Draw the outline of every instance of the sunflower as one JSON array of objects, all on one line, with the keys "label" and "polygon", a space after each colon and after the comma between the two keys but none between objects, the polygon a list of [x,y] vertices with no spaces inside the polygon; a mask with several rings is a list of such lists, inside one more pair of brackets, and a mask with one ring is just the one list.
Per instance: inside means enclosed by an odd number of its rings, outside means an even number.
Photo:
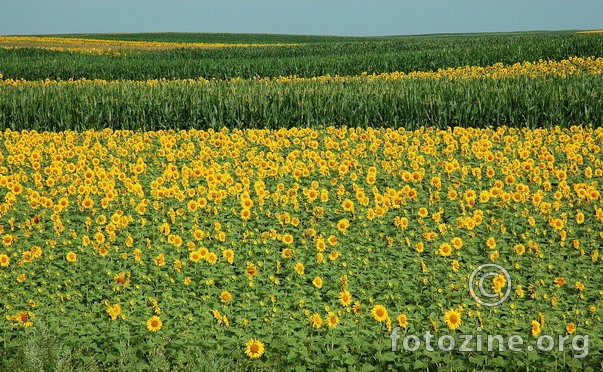
[{"label": "sunflower", "polygon": [[417,213],[419,217],[424,218],[428,216],[428,212],[427,208],[423,207],[420,207]]},{"label": "sunflower", "polygon": [[292,244],[294,239],[293,240],[293,236],[290,234],[285,234],[282,238],[282,242],[288,245]]},{"label": "sunflower", "polygon": [[287,248],[283,250],[281,254],[282,257],[287,259],[291,259],[293,255],[293,250],[289,248]]},{"label": "sunflower", "polygon": [[422,242],[418,242],[415,247],[415,248],[418,253],[422,253],[424,250],[424,243]]},{"label": "sunflower", "polygon": [[0,254],[0,266],[3,267],[8,267],[10,263],[10,259],[8,255],[4,254]]},{"label": "sunflower", "polygon": [[231,301],[232,295],[231,293],[227,291],[223,291],[220,296],[220,301],[224,303]]},{"label": "sunflower", "polygon": [[446,324],[449,329],[454,330],[458,328],[461,324],[461,314],[457,311],[453,309],[452,309],[447,312],[446,312],[444,316],[444,320]]},{"label": "sunflower", "polygon": [[454,260],[452,263],[452,268],[453,272],[458,272],[460,267],[460,264],[458,260]]},{"label": "sunflower", "polygon": [[338,240],[336,236],[331,235],[327,240],[329,244],[333,246],[337,244]]},{"label": "sunflower", "polygon": [[375,305],[371,311],[372,314],[374,319],[379,322],[384,322],[388,317],[387,311],[385,307],[382,305]]},{"label": "sunflower", "polygon": [[99,247],[99,254],[103,257],[105,257],[109,252],[109,248],[108,250],[107,246],[103,245],[104,246]]},{"label": "sunflower", "polygon": [[13,317],[14,319],[19,321],[23,323],[25,323],[29,320],[29,316],[27,312],[20,312],[15,316]]},{"label": "sunflower", "polygon": [[309,317],[309,322],[312,328],[321,328],[323,322],[322,319],[319,314],[315,313]]},{"label": "sunflower", "polygon": [[324,239],[321,237],[317,239],[316,244],[316,249],[319,251],[324,251],[326,247]]},{"label": "sunflower", "polygon": [[493,249],[496,247],[496,242],[494,238],[493,237],[489,237],[487,240],[486,244],[488,248]]},{"label": "sunflower", "polygon": [[489,255],[491,261],[494,262],[500,257],[500,255],[498,251],[493,251],[490,255],[490,257]]},{"label": "sunflower", "polygon": [[354,210],[354,202],[349,199],[347,199],[343,201],[342,206],[343,210],[349,212],[353,212]]},{"label": "sunflower", "polygon": [[572,322],[571,322],[566,325],[566,332],[567,330],[568,334],[572,334],[576,331],[576,327],[574,323]]},{"label": "sunflower", "polygon": [[127,276],[129,276],[129,273],[127,273],[121,272],[123,273],[118,273],[118,274],[114,276],[114,282],[118,284],[126,285],[130,282],[127,280]]},{"label": "sunflower", "polygon": [[327,318],[327,326],[330,328],[335,328],[339,323],[339,319],[337,315],[333,312],[329,312]]},{"label": "sunflower", "polygon": [[505,276],[501,273],[498,274],[498,275],[493,278],[493,289],[496,293],[500,293],[503,287],[505,286],[506,282]]},{"label": "sunflower", "polygon": [[456,249],[460,249],[462,247],[463,243],[462,239],[459,237],[455,237],[451,240],[452,246]]},{"label": "sunflower", "polygon": [[516,254],[520,256],[524,254],[525,252],[525,246],[522,244],[516,244],[514,247]]},{"label": "sunflower", "polygon": [[259,358],[264,354],[265,346],[261,341],[252,338],[246,343],[245,354],[249,357],[253,359]]},{"label": "sunflower", "polygon": [[213,252],[209,252],[206,257],[206,261],[212,265],[216,264],[216,263],[218,259],[217,255]]},{"label": "sunflower", "polygon": [[254,264],[248,264],[246,268],[246,274],[253,276],[257,275],[258,271],[258,270]]},{"label": "sunflower", "polygon": [[444,243],[440,245],[439,251],[440,255],[444,256],[445,257],[450,256],[450,255],[452,251],[452,246],[448,243]]},{"label": "sunflower", "polygon": [[541,330],[541,326],[539,322],[534,320],[531,323],[531,332],[534,337],[536,337],[540,334]]},{"label": "sunflower", "polygon": [[247,221],[251,216],[251,211],[248,209],[242,209],[240,215],[241,219]]},{"label": "sunflower", "polygon": [[105,234],[104,236],[102,232],[96,232],[98,233],[94,234],[94,241],[95,239],[98,244],[101,244],[105,242]]},{"label": "sunflower", "polygon": [[295,268],[294,268],[296,272],[300,275],[304,275],[305,271],[305,265],[304,267],[303,263],[298,262],[297,264],[296,262]]},{"label": "sunflower", "polygon": [[[138,248],[137,247],[134,251],[135,262],[140,263],[142,262],[142,258],[141,257],[142,251]],[[100,253],[100,248],[99,251]]]},{"label": "sunflower", "polygon": [[396,318],[400,327],[407,328],[408,324],[408,320],[406,315],[404,314],[399,314],[397,318]]},{"label": "sunflower", "polygon": [[165,257],[163,253],[160,253],[159,255],[155,257],[154,261],[155,265],[160,267],[165,265]]},{"label": "sunflower", "polygon": [[154,332],[158,331],[160,330],[162,326],[162,322],[159,316],[154,316],[147,320],[147,327],[149,331]]},{"label": "sunflower", "polygon": [[317,276],[313,279],[312,283],[315,287],[319,289],[322,288],[323,284],[323,282],[321,278]]},{"label": "sunflower", "polygon": [[339,300],[343,306],[347,306],[346,307],[350,305],[352,301],[352,297],[349,291],[345,290],[341,292],[340,293]]},{"label": "sunflower", "polygon": [[192,200],[188,202],[187,207],[190,212],[194,212],[197,211],[198,207],[198,203],[194,200]]},{"label": "sunflower", "polygon": [[344,233],[348,228],[350,224],[349,220],[345,219],[341,219],[337,224],[337,228],[340,232]]},{"label": "sunflower", "polygon": [[108,313],[112,320],[116,320],[122,310],[121,306],[118,304],[110,305],[106,304],[108,305],[107,313]]},{"label": "sunflower", "polygon": [[189,254],[189,259],[194,262],[199,262],[201,260],[201,256],[199,252],[198,251],[194,251]]},{"label": "sunflower", "polygon": [[559,219],[554,219],[551,224],[553,228],[557,229],[555,230],[559,230],[563,229],[564,225],[564,224],[563,220]]},{"label": "sunflower", "polygon": [[218,323],[222,323],[223,319],[223,318],[218,309],[214,309],[212,312],[212,314],[216,321],[218,321]]},{"label": "sunflower", "polygon": [[194,231],[193,235],[196,240],[201,240],[203,238],[204,234],[202,230],[197,229],[197,230]]},{"label": "sunflower", "polygon": [[253,204],[253,200],[247,197],[243,197],[241,201],[241,206],[245,209],[251,209],[254,203]]},{"label": "sunflower", "polygon": [[89,209],[93,207],[94,205],[94,201],[88,197],[84,199],[82,203],[83,208]]},{"label": "sunflower", "polygon": [[77,254],[75,252],[69,251],[66,257],[66,258],[68,262],[75,262],[77,259]]},{"label": "sunflower", "polygon": [[231,249],[227,249],[223,251],[223,256],[227,261],[229,264],[233,264],[234,262],[234,251]]}]

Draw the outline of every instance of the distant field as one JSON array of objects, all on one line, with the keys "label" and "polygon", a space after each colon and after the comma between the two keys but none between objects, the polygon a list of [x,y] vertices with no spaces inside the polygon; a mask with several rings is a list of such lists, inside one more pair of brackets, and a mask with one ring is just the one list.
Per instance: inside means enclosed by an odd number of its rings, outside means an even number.
[{"label": "distant field", "polygon": [[270,45],[271,47],[284,46],[293,46],[298,44],[264,44],[242,43],[223,43],[173,42],[149,41],[114,40],[85,38],[47,37],[29,36],[0,36],[0,47],[10,50],[13,49],[39,49],[63,52],[120,55],[142,50],[159,50],[180,49],[184,48],[191,49],[209,49],[239,47],[240,48]]},{"label": "distant field", "polygon": [[114,33],[109,34],[73,34],[47,35],[52,36],[74,38],[89,38],[111,40],[144,41],[167,42],[198,43],[260,43],[264,44],[285,43],[313,43],[361,41],[365,41],[369,39],[381,39],[379,38],[355,37],[323,36],[302,35],[256,34],[213,33],[136,33],[132,34]]},{"label": "distant field", "polygon": [[[302,77],[329,75],[347,76],[368,73],[427,71],[462,66],[486,66],[498,63],[511,64],[524,61],[559,60],[575,57],[601,56],[603,49],[603,38],[598,34],[579,34],[563,33],[490,34],[442,36],[412,36],[406,37],[337,39],[341,41],[302,43],[296,46],[274,47],[200,49],[173,49],[162,51],[137,51],[118,55],[53,51],[31,48],[6,50],[0,48],[0,72],[5,78],[30,80],[79,78],[113,80],[125,79],[130,80],[189,78],[221,79],[282,76],[296,75]],[[231,35],[231,41],[243,42],[262,41],[245,39],[246,35]],[[271,40],[284,43],[298,40],[273,35]],[[209,42],[199,37],[195,42]],[[220,43],[226,40],[212,40]],[[312,40],[322,40],[319,36]]]},{"label": "distant field", "polygon": [[[443,128],[449,126],[570,126],[574,124],[603,124],[601,99],[596,87],[601,85],[600,62],[593,57],[602,57],[603,39],[599,34],[578,34],[574,32],[534,32],[530,33],[409,36],[403,37],[351,38],[311,36],[223,34],[117,34],[52,36],[29,38],[0,38],[0,43],[8,44],[6,49],[0,49],[0,71],[7,86],[0,91],[0,126],[16,129],[32,127],[44,130],[99,128],[143,128],[148,129],[230,127],[274,128],[279,127],[340,125],[414,128],[427,125]],[[474,69],[506,66],[504,75],[494,73],[469,81],[439,81],[437,71],[470,66]],[[426,73],[421,79],[410,81],[361,81],[353,77],[386,74],[415,74]],[[58,46],[65,49],[51,50],[34,47],[9,48],[11,40]],[[589,58],[586,67],[568,66],[557,68],[553,64],[576,57]],[[53,81],[103,80],[95,84],[56,85]],[[508,69],[517,64],[534,64],[529,73]],[[292,85],[277,81],[259,82],[262,78],[277,78],[292,77]],[[212,81],[209,86],[186,83],[191,80]],[[44,84],[11,84],[22,79],[29,82],[48,81]],[[574,76],[574,68],[584,68],[585,74]],[[347,79],[330,79],[339,76]]]}]

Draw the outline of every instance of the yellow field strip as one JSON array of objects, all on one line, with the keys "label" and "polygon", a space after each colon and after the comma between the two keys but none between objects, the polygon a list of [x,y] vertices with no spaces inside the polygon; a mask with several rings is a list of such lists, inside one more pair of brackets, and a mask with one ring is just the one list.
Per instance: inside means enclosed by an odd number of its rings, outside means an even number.
[{"label": "yellow field strip", "polygon": [[[422,78],[427,79],[466,79],[489,78],[506,78],[520,76],[534,78],[550,76],[563,77],[582,74],[597,75],[603,74],[603,58],[584,58],[574,57],[566,60],[552,61],[523,62],[507,65],[500,63],[485,67],[471,66],[443,69],[425,72],[419,71],[407,73],[401,72],[374,74],[365,73],[355,76],[333,76],[329,75],[307,78],[294,76],[276,77],[255,77],[250,79],[234,78],[226,81],[233,83],[247,81],[252,81],[264,83],[275,82],[285,83],[294,82],[344,82],[367,81],[394,81],[404,79]],[[205,84],[221,81],[216,79],[209,80],[202,77],[195,79],[179,79],[175,80],[157,79],[142,81],[133,81],[125,80],[109,81],[97,79],[58,80],[30,81],[22,79],[4,79],[0,73],[0,87],[5,86],[59,85],[86,84],[135,84],[150,85],[174,83]]]},{"label": "yellow field strip", "polygon": [[117,40],[86,39],[80,38],[46,37],[26,36],[0,36],[0,47],[7,48],[37,48],[54,50],[59,51],[66,51],[90,53],[107,53],[131,50],[160,50],[182,48],[217,48],[240,47],[275,46],[288,46],[297,44],[256,44],[234,43],[194,43],[172,42],[129,41]]}]

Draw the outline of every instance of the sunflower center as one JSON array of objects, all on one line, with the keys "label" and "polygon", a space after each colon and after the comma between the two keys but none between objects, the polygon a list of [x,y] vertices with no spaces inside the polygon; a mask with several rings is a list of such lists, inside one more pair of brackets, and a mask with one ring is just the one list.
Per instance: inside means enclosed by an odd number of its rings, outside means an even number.
[{"label": "sunflower center", "polygon": [[253,353],[257,353],[259,350],[259,346],[256,344],[252,344],[250,347],[250,351]]}]

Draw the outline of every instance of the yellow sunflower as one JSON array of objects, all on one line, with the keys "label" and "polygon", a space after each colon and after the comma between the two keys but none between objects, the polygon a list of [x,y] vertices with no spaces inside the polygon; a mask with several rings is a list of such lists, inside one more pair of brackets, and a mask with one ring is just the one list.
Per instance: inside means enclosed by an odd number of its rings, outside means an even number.
[{"label": "yellow sunflower", "polygon": [[321,328],[323,322],[322,319],[319,314],[315,313],[314,314],[310,316],[309,321],[310,325],[314,328]]},{"label": "yellow sunflower", "polygon": [[440,255],[444,256],[445,257],[450,256],[450,255],[452,252],[452,246],[448,243],[444,243],[440,245],[439,251]]},{"label": "yellow sunflower", "polygon": [[10,259],[8,255],[4,254],[0,254],[0,266],[3,267],[7,267],[10,263]]},{"label": "yellow sunflower", "polygon": [[158,316],[154,316],[147,320],[147,327],[149,331],[154,332],[158,331],[160,330],[162,326],[162,322],[160,318]]},{"label": "yellow sunflower", "polygon": [[322,288],[323,284],[323,282],[321,278],[317,276],[313,279],[312,283],[315,287],[319,289]]},{"label": "yellow sunflower", "polygon": [[333,312],[329,312],[327,318],[327,326],[330,328],[335,328],[339,323],[339,319],[337,315]]},{"label": "yellow sunflower", "polygon": [[66,258],[68,262],[75,262],[77,259],[77,254],[75,252],[69,251],[66,257]]},{"label": "yellow sunflower", "polygon": [[400,327],[407,328],[408,324],[408,320],[406,315],[404,314],[399,314],[397,318],[396,318]]},{"label": "yellow sunflower", "polygon": [[352,301],[352,297],[350,293],[346,290],[341,292],[340,291],[340,295],[339,299],[342,305],[347,307],[348,306],[350,305]]},{"label": "yellow sunflower", "polygon": [[300,275],[304,275],[305,271],[305,265],[304,267],[303,263],[298,262],[295,266],[295,271]]},{"label": "yellow sunflower", "polygon": [[252,338],[246,343],[245,354],[252,359],[259,358],[264,354],[265,349],[265,345],[261,341]]},{"label": "yellow sunflower", "polygon": [[384,322],[388,317],[387,311],[385,307],[382,305],[375,305],[371,311],[372,314],[374,319],[379,322]]},{"label": "yellow sunflower", "polygon": [[541,331],[541,326],[539,322],[534,320],[534,321],[531,322],[531,327],[532,325],[531,332],[534,337],[535,337],[539,335]]},{"label": "yellow sunflower", "polygon": [[444,320],[446,324],[449,329],[454,330],[458,328],[461,324],[461,314],[457,311],[453,309],[452,309],[447,312],[446,312],[444,316]]},{"label": "yellow sunflower", "polygon": [[227,291],[223,291],[220,296],[220,298],[221,302],[225,303],[230,301],[232,297],[232,295],[231,293]]}]

